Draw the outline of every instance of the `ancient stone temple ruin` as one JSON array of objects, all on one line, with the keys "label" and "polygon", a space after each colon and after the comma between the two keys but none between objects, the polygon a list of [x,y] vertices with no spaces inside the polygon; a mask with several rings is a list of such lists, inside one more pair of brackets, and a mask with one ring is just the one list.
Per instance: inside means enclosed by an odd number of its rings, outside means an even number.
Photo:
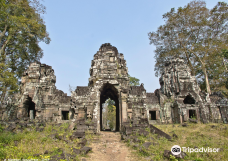
[{"label": "ancient stone temple ruin", "polygon": [[99,50],[94,56],[91,65],[88,86],[77,86],[76,90],[69,96],[56,88],[55,84],[56,80],[52,67],[38,62],[31,63],[23,75],[20,87],[20,93],[9,99],[2,109],[1,114],[2,119],[13,118],[18,118],[29,117],[30,119],[47,120],[57,122],[64,122],[81,120],[92,123],[85,127],[98,132],[102,129],[102,105],[106,99],[110,98],[115,101],[116,109],[116,130],[121,131],[123,124],[127,122],[133,124],[137,124],[142,119],[147,120],[150,124],[173,123],[182,123],[190,120],[201,121],[205,123],[210,122],[222,122],[227,123],[228,117],[228,106],[227,101],[220,93],[215,93],[211,95],[201,92],[197,84],[195,77],[190,75],[190,69],[182,59],[173,59],[166,63],[162,74],[159,80],[161,88],[152,93],[147,93],[142,83],[140,86],[130,86],[129,81],[127,64],[123,54],[119,53],[116,47],[108,43],[101,45]]}]

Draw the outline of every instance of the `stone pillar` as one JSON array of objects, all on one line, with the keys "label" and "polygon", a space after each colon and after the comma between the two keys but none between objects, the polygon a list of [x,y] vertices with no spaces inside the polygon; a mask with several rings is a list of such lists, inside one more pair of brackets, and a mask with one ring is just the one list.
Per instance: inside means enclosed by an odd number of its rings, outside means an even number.
[{"label": "stone pillar", "polygon": [[122,113],[123,117],[122,115],[123,119],[123,122],[126,122],[127,120],[127,105],[125,100],[123,103],[122,101]]},{"label": "stone pillar", "polygon": [[100,112],[101,110],[99,109],[103,106],[101,104],[100,106],[100,101],[97,103],[95,103],[95,108],[97,112],[97,114],[94,118],[98,119],[97,120],[97,133],[101,132],[100,131],[100,127],[101,129],[100,124],[100,114],[101,116]]},{"label": "stone pillar", "polygon": [[160,120],[160,111],[158,110],[156,110],[156,120]]},{"label": "stone pillar", "polygon": [[127,105],[126,100],[127,94],[121,92],[121,96],[122,102],[121,100],[122,104],[122,121],[125,122],[127,121]]},{"label": "stone pillar", "polygon": [[121,93],[119,96],[119,130],[122,131],[122,106]]},{"label": "stone pillar", "polygon": [[199,109],[196,109],[196,118],[199,122],[200,120]]},{"label": "stone pillar", "polygon": [[180,117],[180,122],[182,125],[183,121],[183,115],[181,113],[179,117]]},{"label": "stone pillar", "polygon": [[34,110],[31,110],[29,111],[30,115],[30,120],[33,120],[34,118]]}]

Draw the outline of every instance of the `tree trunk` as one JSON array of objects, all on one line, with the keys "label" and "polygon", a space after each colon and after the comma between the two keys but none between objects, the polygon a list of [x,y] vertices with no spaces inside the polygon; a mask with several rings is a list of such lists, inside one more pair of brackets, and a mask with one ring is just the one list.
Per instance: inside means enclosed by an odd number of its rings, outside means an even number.
[{"label": "tree trunk", "polygon": [[207,93],[211,94],[210,86],[207,73],[205,65],[205,61],[204,63],[205,60],[201,60],[196,53],[192,52],[199,61],[201,63],[202,67],[201,68],[203,71],[205,79]]},{"label": "tree trunk", "polygon": [[6,24],[4,30],[0,35],[0,41],[1,43],[2,39],[4,36],[6,32],[6,30],[8,26]]},{"label": "tree trunk", "polygon": [[211,94],[210,86],[207,73],[206,68],[204,64],[202,64],[202,69],[204,74],[206,86],[207,93]]},{"label": "tree trunk", "polygon": [[223,59],[223,65],[225,66],[226,72],[228,71],[226,66],[224,58]]},{"label": "tree trunk", "polygon": [[0,54],[1,56],[4,52],[7,45],[11,38],[10,34],[7,39],[2,46],[0,50]]},{"label": "tree trunk", "polygon": [[195,76],[195,72],[193,66],[191,62],[188,54],[186,52],[186,55],[190,69],[191,69],[191,75],[194,76]]}]

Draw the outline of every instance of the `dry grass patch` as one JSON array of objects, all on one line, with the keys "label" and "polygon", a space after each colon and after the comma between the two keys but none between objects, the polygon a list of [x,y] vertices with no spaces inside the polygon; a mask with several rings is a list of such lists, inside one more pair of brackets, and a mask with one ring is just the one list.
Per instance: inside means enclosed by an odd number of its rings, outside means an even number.
[{"label": "dry grass patch", "polygon": [[[160,160],[167,160],[169,159],[163,157],[164,150],[171,150],[172,145],[179,145],[180,147],[199,148],[203,147],[206,148],[208,147],[213,148],[219,148],[222,150],[218,152],[188,152],[186,151],[187,155],[184,160],[207,161],[215,161],[219,160],[224,161],[228,160],[228,124],[212,124],[214,123],[207,124],[203,124],[199,123],[197,124],[190,124],[189,123],[187,127],[183,127],[179,124],[159,125],[154,125],[158,128],[170,135],[176,134],[179,138],[174,138],[170,141],[164,138],[160,138],[155,135],[150,133],[148,137],[138,136],[138,138],[142,141],[139,145],[137,149],[139,155],[146,157],[150,157],[151,159],[159,161]],[[147,142],[153,142],[147,150],[142,148],[143,140]],[[176,159],[174,158],[169,160],[174,160]],[[129,141],[127,145],[130,145]],[[148,139],[152,137],[153,139]]]}]

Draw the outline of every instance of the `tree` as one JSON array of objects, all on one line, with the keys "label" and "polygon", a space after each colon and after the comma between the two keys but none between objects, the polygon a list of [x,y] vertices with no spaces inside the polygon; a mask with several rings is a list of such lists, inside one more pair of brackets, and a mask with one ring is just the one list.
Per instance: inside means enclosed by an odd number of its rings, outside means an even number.
[{"label": "tree", "polygon": [[[223,50],[220,55],[218,55],[216,59],[212,59],[207,65],[208,79],[210,84],[211,90],[215,92],[219,91],[223,93],[227,98],[228,94],[228,90],[226,87],[228,74],[227,69],[227,50]],[[200,83],[201,89],[207,89],[205,88],[206,86],[205,81],[203,78],[202,81]]]},{"label": "tree", "polygon": [[39,15],[45,13],[45,7],[37,0],[0,0],[0,69],[1,74],[0,79],[0,92],[1,98],[0,102],[2,103],[5,98],[8,94],[16,92],[18,89],[18,84],[17,82],[21,77],[24,71],[31,62],[38,61],[42,58],[43,52],[38,43],[42,41],[49,45],[50,39],[48,34],[43,20]]},{"label": "tree", "polygon": [[206,87],[206,91],[210,94],[211,92],[208,75],[208,70],[212,65],[212,69],[215,68],[219,69],[222,74],[223,67],[222,69],[213,66],[216,64],[222,64],[221,54],[220,54],[223,49],[228,49],[228,29],[227,31],[228,23],[228,8],[227,3],[223,2],[219,2],[214,8],[210,10],[206,8],[206,3],[203,1],[191,1],[188,5],[183,8],[179,7],[177,11],[172,7],[171,11],[164,14],[163,17],[165,20],[165,24],[160,26],[156,32],[150,32],[148,33],[150,44],[154,44],[156,47],[155,54],[156,64],[155,66],[156,76],[160,75],[160,74],[165,63],[163,63],[171,58],[183,58],[189,66],[191,70],[192,75],[200,76],[204,79]]},{"label": "tree", "polygon": [[7,69],[5,65],[1,63],[0,66],[0,71],[1,75],[0,80],[0,89],[1,93],[0,98],[1,103],[8,92],[8,95],[14,94],[13,93],[18,91],[18,81],[14,75],[14,73],[13,73],[8,69]]},{"label": "tree", "polygon": [[113,105],[115,105],[115,101],[114,101],[109,98],[109,100],[108,98],[105,102],[105,106],[103,112],[102,110],[102,115],[103,125],[107,125],[108,123],[109,128],[113,130],[114,129],[116,128],[116,106]]},{"label": "tree", "polygon": [[140,85],[139,82],[140,80],[134,77],[131,77],[128,73],[129,81],[129,85],[132,86],[136,86]]},{"label": "tree", "polygon": [[224,49],[225,50],[222,50],[221,56],[223,60],[223,64],[225,68],[225,71],[228,72],[227,66],[228,62],[228,50]]}]

